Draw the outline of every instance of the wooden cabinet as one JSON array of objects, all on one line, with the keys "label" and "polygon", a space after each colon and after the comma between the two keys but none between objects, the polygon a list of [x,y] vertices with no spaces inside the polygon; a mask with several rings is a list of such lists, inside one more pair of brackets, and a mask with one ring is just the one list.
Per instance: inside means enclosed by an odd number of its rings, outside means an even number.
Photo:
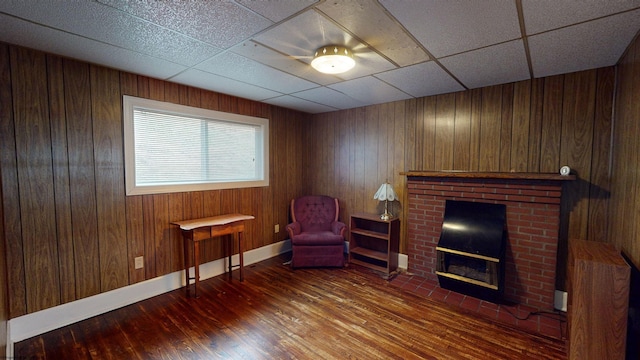
[{"label": "wooden cabinet", "polygon": [[570,245],[568,269],[568,326],[569,340],[568,344],[569,358],[582,360],[595,359],[624,359],[626,345],[630,274],[630,267],[622,257],[620,253],[612,245],[593,241],[571,240]]},{"label": "wooden cabinet", "polygon": [[392,218],[387,221],[380,219],[380,215],[365,213],[351,214],[350,225],[349,262],[380,271],[388,275],[397,269],[398,263],[400,220],[397,218]]}]

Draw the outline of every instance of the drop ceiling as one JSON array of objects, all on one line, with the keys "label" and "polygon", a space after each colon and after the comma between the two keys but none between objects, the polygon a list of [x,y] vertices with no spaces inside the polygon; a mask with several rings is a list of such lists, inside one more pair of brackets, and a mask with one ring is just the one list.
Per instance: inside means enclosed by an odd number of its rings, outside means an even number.
[{"label": "drop ceiling", "polygon": [[[0,41],[23,46],[130,72],[311,113],[319,113],[445,93],[613,65],[617,62],[640,28],[640,0],[360,0],[283,0],[261,1],[246,0],[224,1],[204,0],[182,1],[83,0],[3,0],[0,4]],[[354,69],[339,75],[319,74],[309,64],[316,48],[328,44],[342,44],[353,49],[357,63]]]}]

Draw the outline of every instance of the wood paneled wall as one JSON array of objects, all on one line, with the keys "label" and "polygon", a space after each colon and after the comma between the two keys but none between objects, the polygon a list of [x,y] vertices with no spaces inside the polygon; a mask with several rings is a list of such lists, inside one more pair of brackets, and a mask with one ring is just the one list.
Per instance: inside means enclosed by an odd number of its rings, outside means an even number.
[{"label": "wood paneled wall", "polygon": [[636,36],[619,63],[618,69],[613,144],[612,176],[609,224],[608,241],[620,249],[629,257],[636,267],[640,267],[640,140],[640,67],[640,37]]},{"label": "wood paneled wall", "polygon": [[[286,225],[290,198],[315,192],[339,197],[344,221],[356,211],[383,212],[383,205],[372,198],[375,191],[384,180],[391,182],[402,200],[391,205],[391,211],[401,217],[405,229],[406,180],[399,172],[410,170],[443,170],[557,172],[561,165],[570,165],[580,179],[567,185],[561,234],[558,287],[563,288],[568,238],[600,240],[621,241],[638,262],[640,255],[635,227],[624,232],[606,227],[610,194],[611,120],[615,72],[612,67],[328,113],[312,116],[260,103],[118,71],[0,43],[0,156],[4,229],[2,233],[9,272],[9,317],[19,316],[172,272],[181,268],[181,238],[170,221],[235,211],[257,215],[248,228],[249,249],[286,239],[286,233],[273,234],[273,224]],[[124,94],[270,119],[270,187],[137,196],[124,196],[121,98]],[[637,49],[628,54],[620,76],[632,80],[618,82],[622,101],[616,107],[622,122],[616,126],[614,160],[617,164],[638,163],[638,154],[636,138],[638,109],[631,99],[638,96]],[[628,189],[637,194],[639,184],[636,167],[620,165],[613,169],[620,199],[611,210],[611,224],[637,209]],[[221,257],[221,250],[213,241],[204,248],[206,261]],[[145,256],[144,269],[134,270],[135,256]],[[401,252],[406,253],[405,235],[401,237]]]},{"label": "wood paneled wall", "polygon": [[[5,254],[6,254],[4,238],[4,226],[2,219],[3,217],[3,207],[0,205],[0,356],[4,356],[6,353],[7,342],[9,313],[8,298],[7,264]],[[0,175],[0,198],[2,198],[2,179]],[[0,69],[0,82],[3,78],[2,72],[6,69]]]},{"label": "wood paneled wall", "polygon": [[[255,215],[246,232],[247,250],[287,239],[284,231],[274,235],[274,225],[279,223],[282,230],[289,220],[288,207],[290,199],[303,194],[302,169],[303,139],[300,135],[308,115],[256,102],[179,85],[46,54],[0,43],[0,130],[2,198],[4,227],[2,234],[9,269],[8,280],[10,317],[19,316],[166,274],[182,268],[182,241],[178,228],[170,225],[170,221],[235,212]],[[210,109],[266,118],[270,119],[270,187],[136,196],[124,196],[122,98],[124,94]],[[206,242],[203,251],[204,261],[220,258],[223,252],[217,242]],[[144,268],[135,270],[133,259],[144,255]]]},{"label": "wood paneled wall", "polygon": [[[406,236],[405,209],[406,199],[406,178],[399,173],[410,170],[453,170],[515,172],[558,172],[561,165],[569,165],[580,179],[565,186],[557,286],[563,289],[568,239],[573,238],[606,241],[606,217],[609,192],[609,167],[611,122],[615,69],[610,67],[447,94],[316,115],[309,124],[305,142],[310,148],[304,172],[310,192],[328,194],[341,199],[343,221],[353,212],[383,212],[383,205],[372,198],[380,183],[388,179],[402,200],[392,204],[392,212],[401,216],[403,231]],[[406,253],[406,237],[401,236],[401,252]]]}]

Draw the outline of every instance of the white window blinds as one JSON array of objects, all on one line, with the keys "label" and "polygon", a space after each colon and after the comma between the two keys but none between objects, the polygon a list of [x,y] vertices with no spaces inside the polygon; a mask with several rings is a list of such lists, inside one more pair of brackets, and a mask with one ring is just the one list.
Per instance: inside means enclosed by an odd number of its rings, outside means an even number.
[{"label": "white window blinds", "polygon": [[[125,156],[131,164],[127,166],[127,194],[152,193],[269,185],[267,173],[268,165],[267,144],[268,124],[266,119],[247,117],[137,98],[125,97],[125,118],[128,110],[131,114],[130,124],[125,120]],[[134,151],[126,151],[129,146]],[[128,127],[132,134],[127,134]]]}]

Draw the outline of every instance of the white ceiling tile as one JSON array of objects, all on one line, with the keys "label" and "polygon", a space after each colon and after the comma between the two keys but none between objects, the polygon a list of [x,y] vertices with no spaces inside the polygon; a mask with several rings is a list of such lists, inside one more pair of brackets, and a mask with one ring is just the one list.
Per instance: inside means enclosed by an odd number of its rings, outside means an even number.
[{"label": "white ceiling tile", "polygon": [[528,39],[533,70],[535,78],[613,65],[617,62],[637,32],[640,25],[640,10],[624,13],[532,36]]},{"label": "white ceiling tile", "polygon": [[95,41],[65,32],[51,29],[12,17],[0,14],[0,41],[16,44],[46,52],[60,55],[116,69],[161,79],[166,79],[186,69],[186,67],[178,64]]},{"label": "white ceiling tile", "polygon": [[318,9],[333,19],[360,39],[375,48],[401,67],[422,62],[430,59],[424,51],[387,13],[377,2],[366,0],[343,0],[341,1],[328,1],[319,5]]},{"label": "white ceiling tile", "polygon": [[361,102],[366,105],[407,99],[412,97],[411,96],[374,77],[370,76],[342,82],[330,85],[329,87]]},{"label": "white ceiling tile", "polygon": [[[472,88],[527,79],[531,76],[525,53],[529,55],[535,77],[613,65],[640,29],[640,0],[522,0],[523,23],[529,34],[525,52],[515,0],[319,0],[283,0],[265,1],[243,0],[162,1],[100,0],[0,0],[0,41],[14,44],[156,78],[173,80],[180,83],[259,101],[273,99],[283,106],[310,112],[329,111],[461,90],[460,86]],[[316,49],[331,42],[353,48],[357,66],[350,71],[337,75],[320,74],[308,66]]]},{"label": "white ceiling tile", "polygon": [[340,81],[340,78],[320,73],[314,69],[307,63],[292,57],[285,56],[256,42],[248,41],[233,47],[230,51],[269,66],[299,77],[313,82],[319,84],[326,85]]},{"label": "white ceiling tile", "polygon": [[264,100],[263,102],[273,105],[294,109],[300,111],[314,114],[338,110],[332,107],[298,98],[288,95],[278,97]]},{"label": "white ceiling tile", "polygon": [[464,90],[463,86],[446,72],[435,62],[431,61],[414,65],[374,75],[378,78],[415,97],[420,97],[453,92]]},{"label": "white ceiling tile", "polygon": [[270,20],[277,23],[314,4],[318,2],[318,0],[289,0],[267,1],[243,0],[236,0],[237,2]]},{"label": "white ceiling tile", "polygon": [[231,79],[195,69],[190,69],[172,78],[171,81],[204,89],[258,101],[282,95],[282,94],[274,91]]},{"label": "white ceiling tile", "polygon": [[254,34],[271,26],[273,22],[235,3],[228,1],[139,1],[117,0],[99,0],[99,1],[163,27],[224,49],[232,46],[241,41],[245,40]]},{"label": "white ceiling tile", "polygon": [[530,78],[523,42],[520,40],[513,41],[445,58],[440,60],[441,64],[446,68],[468,88],[476,88],[524,80]]},{"label": "white ceiling tile", "polygon": [[236,54],[229,52],[217,56],[196,66],[196,68],[210,73],[232,78],[244,82],[283,93],[288,92],[294,92],[316,87],[316,84],[272,68],[252,60]]},{"label": "white ceiling tile", "polygon": [[293,96],[329,106],[340,109],[347,109],[357,107],[364,106],[365,104],[346,95],[333,89],[325,87],[319,87],[317,88],[311,89],[292,94]]},{"label": "white ceiling tile", "polygon": [[[31,18],[44,25],[105,43],[188,66],[194,65],[220,52],[220,49],[140,19],[99,3],[86,1],[55,2],[56,6],[46,6],[50,1],[25,1],[23,2],[14,2],[15,6],[8,9],[0,8],[12,14],[22,18]],[[77,13],[81,16],[69,16],[70,13]]]},{"label": "white ceiling tile", "polygon": [[523,14],[527,35],[536,34],[545,31],[613,14],[635,8],[640,7],[640,0],[611,0],[605,1],[599,0],[577,1],[539,0],[522,0]]},{"label": "white ceiling tile", "polygon": [[381,4],[411,32],[416,39],[422,43],[429,52],[438,58],[514,39],[521,37],[517,11],[514,1],[502,1],[434,0],[412,1],[380,0]]}]

